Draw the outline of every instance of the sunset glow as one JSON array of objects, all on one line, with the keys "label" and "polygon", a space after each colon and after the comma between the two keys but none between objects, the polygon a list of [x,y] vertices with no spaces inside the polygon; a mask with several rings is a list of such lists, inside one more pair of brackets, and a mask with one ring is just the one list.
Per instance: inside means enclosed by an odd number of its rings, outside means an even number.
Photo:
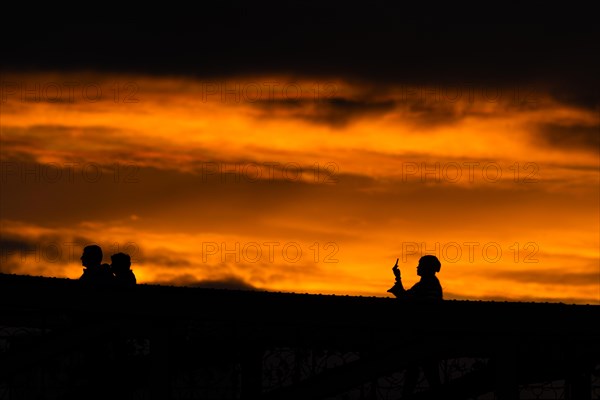
[{"label": "sunset glow", "polygon": [[545,85],[379,85],[340,79],[328,80],[307,76],[238,76],[226,80],[87,72],[3,73],[0,128],[2,257],[1,272],[74,278],[81,276],[80,254],[84,245],[97,242],[105,249],[104,262],[117,250],[130,253],[138,282],[385,297],[394,280],[391,269],[397,257],[406,287],[417,281],[415,267],[421,254],[436,254],[443,264],[439,275],[446,299],[487,299],[600,304],[600,184],[598,138],[600,113],[556,98]]}]

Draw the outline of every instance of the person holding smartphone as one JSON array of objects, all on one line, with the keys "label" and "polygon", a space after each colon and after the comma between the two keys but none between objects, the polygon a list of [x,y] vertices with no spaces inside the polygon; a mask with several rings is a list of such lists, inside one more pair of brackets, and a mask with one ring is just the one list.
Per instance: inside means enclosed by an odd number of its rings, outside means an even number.
[{"label": "person holding smartphone", "polygon": [[[426,255],[420,258],[417,268],[417,275],[421,277],[420,281],[407,290],[403,287],[400,271],[398,265],[398,258],[392,269],[396,279],[394,286],[387,291],[393,294],[398,298],[434,304],[443,300],[443,293],[441,285],[436,275],[441,269],[441,264],[438,258],[432,255]],[[425,358],[418,363],[414,360],[410,360],[406,369],[403,390],[403,398],[413,393],[416,387],[419,375],[419,368],[421,368],[429,384],[430,388],[435,389],[440,387],[439,362],[435,357],[430,358]]]},{"label": "person holding smartphone", "polygon": [[425,255],[420,258],[417,268],[417,275],[421,277],[420,281],[413,285],[410,289],[406,290],[402,284],[401,275],[398,265],[398,258],[392,269],[396,279],[393,287],[386,291],[391,293],[398,298],[404,298],[421,301],[439,301],[443,299],[443,292],[442,287],[436,274],[441,268],[441,264],[438,258],[433,255]]}]

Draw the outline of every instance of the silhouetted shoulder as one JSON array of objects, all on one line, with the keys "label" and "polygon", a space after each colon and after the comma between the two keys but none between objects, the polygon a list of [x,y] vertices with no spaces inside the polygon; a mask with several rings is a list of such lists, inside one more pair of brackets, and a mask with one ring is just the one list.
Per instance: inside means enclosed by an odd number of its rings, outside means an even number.
[{"label": "silhouetted shoulder", "polygon": [[83,282],[89,282],[93,280],[94,278],[94,273],[89,269],[84,267],[82,275],[80,276],[79,280]]},{"label": "silhouetted shoulder", "polygon": [[112,272],[119,287],[129,287],[134,286],[137,284],[135,275],[131,269],[131,259],[129,255],[124,253],[116,253],[111,256],[112,264],[110,267]]},{"label": "silhouetted shoulder", "polygon": [[135,275],[132,270],[127,270],[116,276],[116,280],[119,285],[121,286],[128,287],[135,286],[136,284],[136,279]]},{"label": "silhouetted shoulder", "polygon": [[96,267],[89,267],[84,270],[80,280],[85,283],[96,286],[109,286],[114,283],[112,274],[109,269],[107,264]]},{"label": "silhouetted shoulder", "polygon": [[407,291],[408,296],[417,300],[428,302],[434,302],[443,300],[443,291],[440,283],[437,277],[431,276],[432,277],[423,278]]}]

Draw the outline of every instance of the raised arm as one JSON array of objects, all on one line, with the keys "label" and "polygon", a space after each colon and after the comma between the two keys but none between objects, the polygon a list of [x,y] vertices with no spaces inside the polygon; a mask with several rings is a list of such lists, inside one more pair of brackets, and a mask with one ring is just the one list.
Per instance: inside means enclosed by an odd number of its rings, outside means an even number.
[{"label": "raised arm", "polygon": [[393,272],[395,277],[395,282],[393,287],[386,291],[391,293],[397,297],[402,297],[406,294],[406,290],[404,288],[402,284],[401,275],[398,265],[398,263],[399,259],[397,259],[395,264],[392,269]]}]

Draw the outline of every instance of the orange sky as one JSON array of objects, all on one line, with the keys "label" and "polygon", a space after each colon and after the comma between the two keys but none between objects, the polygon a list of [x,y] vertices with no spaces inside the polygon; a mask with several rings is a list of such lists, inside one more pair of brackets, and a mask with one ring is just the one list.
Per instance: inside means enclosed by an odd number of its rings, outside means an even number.
[{"label": "orange sky", "polygon": [[599,304],[600,300],[600,196],[598,139],[599,113],[555,100],[543,87],[449,85],[444,87],[378,86],[339,80],[325,81],[295,76],[246,76],[223,81],[82,72],[78,73],[3,74],[1,106],[1,178],[2,272],[76,278],[82,274],[79,259],[83,245],[94,242],[103,245],[106,263],[114,251],[130,252],[138,281],[257,288],[265,290],[383,296],[394,281],[391,268],[398,257],[406,287],[415,283],[418,256],[434,252],[443,263],[439,276],[447,298],[533,300]]}]

